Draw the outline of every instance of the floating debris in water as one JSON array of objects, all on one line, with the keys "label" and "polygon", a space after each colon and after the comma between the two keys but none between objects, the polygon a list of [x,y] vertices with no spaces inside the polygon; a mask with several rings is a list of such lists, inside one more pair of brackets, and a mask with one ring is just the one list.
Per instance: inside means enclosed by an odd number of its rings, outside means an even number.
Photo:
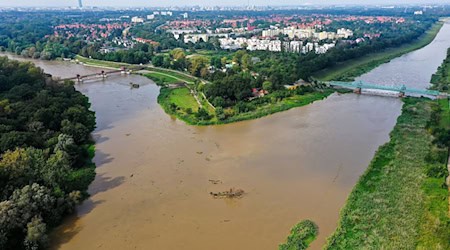
[{"label": "floating debris in water", "polygon": [[220,180],[215,180],[211,179],[208,181],[215,185],[217,184],[221,184],[223,182]]},{"label": "floating debris in water", "polygon": [[130,82],[130,86],[133,88],[139,88],[140,86],[141,85],[137,84]]},{"label": "floating debris in water", "polygon": [[230,190],[222,192],[216,192],[218,193],[213,192],[209,192],[211,193],[209,194],[215,198],[241,198],[244,194],[245,193],[244,190],[240,189],[238,189],[230,188]]}]

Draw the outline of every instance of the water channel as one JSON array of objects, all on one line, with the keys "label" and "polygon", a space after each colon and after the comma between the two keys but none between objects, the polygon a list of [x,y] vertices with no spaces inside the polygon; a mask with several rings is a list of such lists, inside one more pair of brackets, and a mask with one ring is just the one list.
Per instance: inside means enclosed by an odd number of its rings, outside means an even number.
[{"label": "water channel", "polygon": [[[96,141],[97,177],[88,190],[92,196],[77,208],[77,213],[69,218],[51,234],[53,249],[248,249],[277,249],[277,245],[285,240],[291,227],[303,219],[311,219],[319,225],[320,234],[311,247],[318,250],[336,227],[340,211],[350,191],[367,167],[377,148],[386,141],[401,111],[402,101],[397,98],[355,94],[333,95],[325,100],[260,119],[219,126],[201,127],[189,126],[165,114],[156,101],[160,89],[151,80],[136,75],[112,76],[104,80],[85,82],[75,87],[89,97],[97,118],[97,128],[93,135]],[[446,23],[432,43],[424,48],[395,59],[360,77],[364,81],[381,84],[404,84],[408,86],[426,88],[431,77],[444,58],[450,43],[450,24]],[[47,72],[55,76],[65,77],[96,72],[101,69],[64,62],[33,61]],[[244,198],[232,200],[211,198],[209,192],[225,191],[231,188],[240,188],[246,191]],[[129,82],[141,84],[140,89],[130,89]]]}]

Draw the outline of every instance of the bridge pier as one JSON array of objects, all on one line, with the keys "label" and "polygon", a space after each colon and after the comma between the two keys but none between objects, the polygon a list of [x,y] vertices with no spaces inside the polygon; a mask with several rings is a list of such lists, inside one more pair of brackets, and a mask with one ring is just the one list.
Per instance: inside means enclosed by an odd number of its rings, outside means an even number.
[{"label": "bridge pier", "polygon": [[405,92],[399,92],[399,93],[398,97],[401,98],[405,97]]},{"label": "bridge pier", "polygon": [[361,94],[361,88],[357,87],[359,88],[356,88],[352,91],[357,94]]}]

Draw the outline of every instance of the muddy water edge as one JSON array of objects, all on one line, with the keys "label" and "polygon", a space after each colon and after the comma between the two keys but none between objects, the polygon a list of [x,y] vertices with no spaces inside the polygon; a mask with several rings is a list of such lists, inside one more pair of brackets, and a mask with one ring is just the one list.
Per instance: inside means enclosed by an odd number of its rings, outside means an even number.
[{"label": "muddy water edge", "polygon": [[[403,105],[400,99],[365,95],[332,95],[326,100],[259,119],[220,126],[200,127],[189,126],[167,115],[156,102],[160,89],[152,81],[140,76],[112,76],[104,80],[86,82],[76,85],[77,89],[89,97],[97,118],[97,128],[93,135],[96,142],[97,177],[88,190],[92,196],[77,208],[77,212],[52,233],[52,249],[274,249],[284,240],[292,226],[302,219],[311,219],[319,225],[319,236],[311,247],[318,250],[336,227],[340,209],[344,204],[347,196],[369,163],[377,148],[387,140]],[[450,46],[450,26],[446,24],[433,42],[427,47],[394,60],[361,77],[375,83],[386,84],[410,77],[406,84],[416,87],[421,84],[426,87],[430,77],[445,56],[445,49],[439,50],[443,46]],[[63,62],[32,61],[49,73],[61,77],[97,72],[99,69]],[[232,188],[241,188],[247,193],[240,199],[215,199],[208,193],[223,191]],[[405,68],[412,66],[420,70],[421,78],[411,76]],[[141,84],[140,89],[130,89],[129,82]]]}]

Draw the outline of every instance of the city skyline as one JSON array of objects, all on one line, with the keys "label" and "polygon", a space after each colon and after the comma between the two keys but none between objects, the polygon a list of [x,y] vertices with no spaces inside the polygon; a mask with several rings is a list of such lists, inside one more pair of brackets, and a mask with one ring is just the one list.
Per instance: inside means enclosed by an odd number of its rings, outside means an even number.
[{"label": "city skyline", "polygon": [[334,5],[338,4],[357,5],[393,5],[416,4],[450,4],[450,0],[439,1],[435,0],[399,0],[395,1],[379,0],[319,0],[315,1],[287,0],[277,0],[273,1],[261,0],[250,0],[246,1],[230,0],[225,2],[214,0],[191,0],[193,1],[176,0],[168,2],[163,0],[156,0],[150,2],[146,0],[131,0],[126,2],[118,1],[85,0],[84,3],[80,0],[63,1],[53,0],[47,0],[38,2],[31,0],[25,0],[18,2],[11,3],[9,0],[0,0],[0,6],[7,7],[66,7],[70,6],[77,7],[87,6],[110,7],[155,7],[178,6],[193,6],[197,5],[204,6],[242,6],[251,5],[264,6],[315,5]]}]

